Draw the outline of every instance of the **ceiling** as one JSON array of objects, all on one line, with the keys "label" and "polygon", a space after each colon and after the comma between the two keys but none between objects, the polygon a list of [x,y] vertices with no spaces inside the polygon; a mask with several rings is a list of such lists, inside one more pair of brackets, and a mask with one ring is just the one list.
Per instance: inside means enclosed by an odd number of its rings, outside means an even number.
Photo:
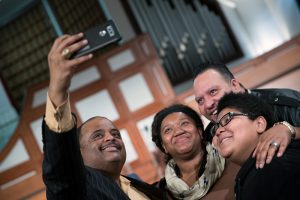
[{"label": "ceiling", "polygon": [[0,27],[4,26],[5,24],[9,22],[16,17],[29,8],[36,2],[39,2],[36,0],[0,0],[0,14],[1,12],[0,19]]}]

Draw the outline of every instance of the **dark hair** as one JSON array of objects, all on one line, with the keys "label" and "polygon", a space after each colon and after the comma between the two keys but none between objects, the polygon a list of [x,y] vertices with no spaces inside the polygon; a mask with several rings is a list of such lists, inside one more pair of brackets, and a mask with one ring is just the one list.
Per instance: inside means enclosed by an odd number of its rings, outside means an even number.
[{"label": "dark hair", "polygon": [[77,129],[77,135],[79,143],[80,145],[81,143],[82,133],[82,129],[84,125],[88,123],[90,121],[96,118],[107,119],[107,118],[99,116],[96,116],[92,117],[87,120],[80,125]]},{"label": "dark hair", "polygon": [[152,126],[152,140],[161,151],[165,153],[164,149],[162,145],[161,130],[161,124],[165,117],[172,113],[179,112],[181,112],[185,114],[195,121],[195,123],[197,128],[201,128],[202,132],[203,135],[204,131],[204,127],[201,119],[197,112],[191,108],[185,105],[181,104],[176,104],[174,105],[173,105],[163,109],[156,114],[153,121]]},{"label": "dark hair", "polygon": [[229,93],[227,94],[226,94],[220,99],[217,110],[218,110],[218,113],[225,108],[232,108],[236,109],[241,112],[250,115],[247,117],[251,120],[255,120],[257,117],[262,116],[266,119],[267,123],[267,129],[271,127],[274,123],[274,118],[272,113],[272,109],[270,105],[266,103],[261,99],[253,95],[246,93]]},{"label": "dark hair", "polygon": [[205,72],[210,69],[212,69],[218,72],[219,72],[220,75],[224,77],[225,80],[230,81],[233,79],[234,79],[234,77],[233,75],[226,65],[221,63],[203,63],[193,68],[193,79],[194,79],[199,75]]}]

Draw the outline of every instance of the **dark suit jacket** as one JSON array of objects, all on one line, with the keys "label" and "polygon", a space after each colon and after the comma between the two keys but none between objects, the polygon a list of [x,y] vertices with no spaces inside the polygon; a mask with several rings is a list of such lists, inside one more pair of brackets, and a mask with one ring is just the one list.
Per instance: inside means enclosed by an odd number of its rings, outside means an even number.
[{"label": "dark suit jacket", "polygon": [[267,200],[265,199],[280,200],[284,199],[293,200],[300,199],[299,191],[300,187],[300,140],[294,140],[287,148],[283,156],[279,158],[275,156],[270,164],[266,164],[263,169],[255,169],[255,159],[250,156],[246,163],[242,167],[238,173],[236,177],[236,183],[235,187],[236,197],[237,200]]},{"label": "dark suit jacket", "polygon": [[[111,199],[116,200],[129,199],[127,195],[121,190],[114,180],[104,175],[99,171],[90,167],[84,166],[80,151],[79,144],[75,128],[65,133],[59,134],[52,131],[48,128],[45,122],[43,122],[42,129],[44,147],[43,148],[44,152],[43,169],[43,178],[46,188],[47,199],[59,199],[66,200],[70,199],[74,200],[76,199],[80,200],[85,199],[92,200],[97,199],[102,200]],[[130,179],[133,186],[145,194],[152,199],[163,199],[165,198],[162,192],[146,183],[134,179]]]}]

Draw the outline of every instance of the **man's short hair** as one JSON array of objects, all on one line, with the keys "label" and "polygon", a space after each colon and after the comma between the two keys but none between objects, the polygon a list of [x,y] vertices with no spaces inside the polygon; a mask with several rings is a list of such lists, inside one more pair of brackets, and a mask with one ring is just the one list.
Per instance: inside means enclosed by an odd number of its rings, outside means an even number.
[{"label": "man's short hair", "polygon": [[230,81],[235,78],[234,77],[234,76],[225,64],[219,63],[212,63],[208,62],[210,63],[203,63],[193,68],[193,81],[199,75],[210,69],[214,70],[220,73],[225,79],[225,80]]},{"label": "man's short hair", "polygon": [[80,125],[77,129],[77,135],[79,143],[80,145],[81,143],[82,133],[82,129],[84,125],[88,123],[90,121],[96,118],[107,119],[107,118],[100,116],[96,116],[92,117],[87,120]]}]

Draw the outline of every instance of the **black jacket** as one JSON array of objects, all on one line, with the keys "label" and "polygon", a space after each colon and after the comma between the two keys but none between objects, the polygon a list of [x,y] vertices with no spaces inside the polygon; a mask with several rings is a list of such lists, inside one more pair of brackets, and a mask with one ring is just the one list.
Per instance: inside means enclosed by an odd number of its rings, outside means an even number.
[{"label": "black jacket", "polygon": [[300,140],[294,140],[288,147],[282,157],[279,158],[275,156],[270,164],[266,164],[263,169],[256,169],[255,164],[255,158],[250,157],[242,167],[238,173],[236,177],[235,191],[237,200],[281,200],[285,199],[290,200],[298,200],[300,196],[299,194],[300,184]]},{"label": "black jacket", "polygon": [[259,97],[272,106],[275,117],[275,121],[285,121],[289,122],[292,126],[300,127],[300,93],[294,90],[288,89],[253,89],[255,90],[251,90],[250,94],[254,95]]},{"label": "black jacket", "polygon": [[[83,199],[92,200],[129,200],[128,196],[122,191],[115,181],[103,174],[99,171],[90,167],[84,166],[80,151],[79,144],[76,133],[76,128],[61,134],[55,133],[48,128],[45,122],[43,122],[42,130],[44,147],[43,148],[44,152],[43,169],[43,179],[46,186],[46,194],[48,200],[85,200]],[[162,191],[146,183],[127,177],[130,180],[132,185],[151,199],[165,199],[166,197]]]}]

